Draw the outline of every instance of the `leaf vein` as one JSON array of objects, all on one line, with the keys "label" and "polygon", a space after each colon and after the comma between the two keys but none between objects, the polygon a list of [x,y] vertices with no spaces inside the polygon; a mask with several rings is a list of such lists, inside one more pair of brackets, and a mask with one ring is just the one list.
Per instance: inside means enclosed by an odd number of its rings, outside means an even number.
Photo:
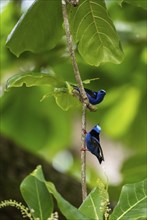
[{"label": "leaf vein", "polygon": [[115,35],[115,31],[112,25],[110,24],[112,23],[110,23],[105,19],[101,17],[94,15],[94,18],[96,18],[100,20],[103,20],[107,25],[108,23],[108,28],[109,26]]},{"label": "leaf vein", "polygon": [[[94,25],[97,33],[99,32],[98,28],[96,24],[96,22],[94,18],[93,9],[92,11],[92,6],[89,1],[90,8],[91,12],[91,13],[93,20]],[[101,43],[102,41],[99,35],[98,36],[98,37],[100,41]]]},{"label": "leaf vein", "polygon": [[41,204],[39,198],[39,193],[37,185],[37,181],[35,179],[35,185],[37,194],[37,198],[39,207],[40,215],[41,219],[43,220],[43,215],[41,207]]},{"label": "leaf vein", "polygon": [[104,7],[100,4],[97,2],[95,2],[91,1],[91,4],[98,5],[96,6],[100,7],[105,11],[106,10],[105,7]]},{"label": "leaf vein", "polygon": [[87,17],[90,13],[89,11],[81,20],[78,26],[76,33],[75,39],[77,39],[77,37],[80,27],[81,26],[83,21],[84,21],[85,17]]},{"label": "leaf vein", "polygon": [[136,193],[135,184],[133,184],[133,188],[136,200],[137,202],[138,200],[138,198]]},{"label": "leaf vein", "polygon": [[143,201],[143,200],[147,198],[147,196],[144,197],[136,202],[135,204],[130,207],[125,211],[124,211],[122,215],[117,218],[117,220],[119,220],[127,213],[134,207],[139,203]]},{"label": "leaf vein", "polygon": [[[102,32],[100,32],[96,26],[94,19],[93,20],[87,27],[84,31],[81,37],[81,46],[82,44],[84,35],[85,37],[85,32],[94,24],[96,31],[93,35],[89,40],[89,43],[93,38],[97,33],[97,35],[98,37],[101,44],[101,45],[105,45],[104,44],[101,38],[100,39],[100,35],[102,35],[106,37],[111,44],[115,47],[114,43],[111,39],[106,33]],[[78,29],[76,33],[76,37],[77,39],[77,35],[79,30],[79,26],[80,26],[82,22],[83,20],[80,22],[80,25],[79,24]],[[84,20],[84,17],[85,17],[89,14],[91,13],[89,12],[83,17]],[[101,19],[100,16],[99,18]],[[103,20],[105,21],[104,18]]]},{"label": "leaf vein", "polygon": [[84,1],[78,6],[73,18],[73,23],[72,21],[73,25],[73,27],[75,22],[76,16],[81,7],[85,7],[82,5],[84,4],[88,1],[86,0]]},{"label": "leaf vein", "polygon": [[146,196],[147,195],[145,191],[146,187],[145,186],[145,182],[143,182],[143,194]]},{"label": "leaf vein", "polygon": [[92,198],[90,194],[90,198],[95,215],[96,219],[97,220],[99,220],[99,218],[97,214],[97,210],[96,209]]}]

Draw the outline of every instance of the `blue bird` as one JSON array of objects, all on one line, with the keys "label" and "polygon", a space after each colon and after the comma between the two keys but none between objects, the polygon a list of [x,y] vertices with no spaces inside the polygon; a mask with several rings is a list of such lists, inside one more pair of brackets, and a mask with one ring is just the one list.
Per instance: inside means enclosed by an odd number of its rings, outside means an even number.
[{"label": "blue bird", "polygon": [[[99,104],[99,103],[103,101],[105,94],[106,96],[106,91],[102,89],[97,92],[90,90],[86,88],[84,88],[87,96],[89,100],[89,102],[93,105]],[[76,89],[79,93],[80,95],[80,91],[78,87],[77,86],[73,86],[75,90]]]},{"label": "blue bird", "polygon": [[100,164],[101,164],[102,161],[104,161],[104,158],[102,149],[100,143],[100,139],[99,134],[100,136],[101,127],[99,125],[95,125],[97,126],[93,127],[91,131],[86,134],[85,140],[87,147],[87,148],[90,152],[96,156]]}]

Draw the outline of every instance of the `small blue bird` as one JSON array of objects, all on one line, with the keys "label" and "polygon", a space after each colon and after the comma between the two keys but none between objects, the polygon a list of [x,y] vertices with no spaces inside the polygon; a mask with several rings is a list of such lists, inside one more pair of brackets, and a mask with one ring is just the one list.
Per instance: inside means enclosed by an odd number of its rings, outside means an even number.
[{"label": "small blue bird", "polygon": [[[90,90],[86,88],[84,88],[90,103],[93,105],[99,104],[99,103],[103,101],[105,94],[106,96],[106,91],[102,89],[97,92]],[[80,94],[80,91],[78,87],[77,86],[73,86],[75,90],[76,89]]]},{"label": "small blue bird", "polygon": [[103,160],[104,162],[104,158],[102,149],[100,143],[100,139],[99,134],[100,136],[101,127],[99,125],[95,125],[97,126],[93,127],[91,131],[86,134],[85,140],[87,147],[87,148],[90,152],[96,156],[99,161],[100,165]]}]

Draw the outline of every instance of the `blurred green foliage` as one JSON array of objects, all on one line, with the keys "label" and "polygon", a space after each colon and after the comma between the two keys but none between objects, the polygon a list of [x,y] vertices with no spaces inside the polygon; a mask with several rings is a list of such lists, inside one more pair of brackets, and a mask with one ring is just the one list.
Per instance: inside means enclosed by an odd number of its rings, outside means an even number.
[{"label": "blurred green foliage", "polygon": [[[122,63],[118,65],[109,63],[96,67],[90,66],[86,64],[76,50],[77,59],[83,80],[96,77],[101,78],[97,81],[93,81],[88,87],[94,90],[103,88],[108,92],[105,100],[98,108],[97,112],[92,113],[88,111],[88,120],[91,124],[100,122],[102,128],[102,132],[112,140],[122,143],[126,149],[130,152],[130,156],[122,168],[123,179],[123,183],[130,182],[135,182],[143,179],[146,174],[146,116],[146,77],[147,49],[145,48],[146,42],[146,31],[145,10],[123,2],[121,7],[113,0],[108,6],[109,13],[116,27],[123,46],[125,57]],[[62,111],[56,104],[52,97],[40,102],[40,100],[47,90],[41,87],[26,88],[24,85],[22,88],[16,88],[1,94],[0,108],[1,122],[1,134],[10,138],[25,148],[35,153],[39,153],[51,162],[56,153],[72,145],[73,124],[75,119],[79,113],[79,109],[72,109],[66,112]],[[17,5],[15,1],[11,1],[1,12],[1,30],[0,34],[1,46],[1,86],[3,87],[10,76],[24,72],[37,71],[48,72],[52,70],[56,73],[56,77],[64,81],[75,82],[72,66],[66,50],[66,42],[64,37],[50,50],[36,54],[25,52],[17,59],[5,46],[8,35],[17,21],[21,13],[21,4]],[[79,159],[73,153],[74,159],[74,163],[72,168],[69,172],[75,174],[79,168]],[[88,171],[92,175],[91,186],[98,176],[90,167]]]}]

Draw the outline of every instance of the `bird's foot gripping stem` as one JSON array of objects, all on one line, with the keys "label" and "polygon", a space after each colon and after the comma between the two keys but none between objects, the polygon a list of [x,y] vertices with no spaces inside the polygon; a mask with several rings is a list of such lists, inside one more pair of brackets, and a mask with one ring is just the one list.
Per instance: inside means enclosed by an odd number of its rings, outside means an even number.
[{"label": "bird's foot gripping stem", "polygon": [[85,147],[84,147],[80,149],[82,150],[81,151],[85,152],[89,150]]},{"label": "bird's foot gripping stem", "polygon": [[83,134],[86,135],[87,133],[88,132],[84,129],[82,129]]}]

